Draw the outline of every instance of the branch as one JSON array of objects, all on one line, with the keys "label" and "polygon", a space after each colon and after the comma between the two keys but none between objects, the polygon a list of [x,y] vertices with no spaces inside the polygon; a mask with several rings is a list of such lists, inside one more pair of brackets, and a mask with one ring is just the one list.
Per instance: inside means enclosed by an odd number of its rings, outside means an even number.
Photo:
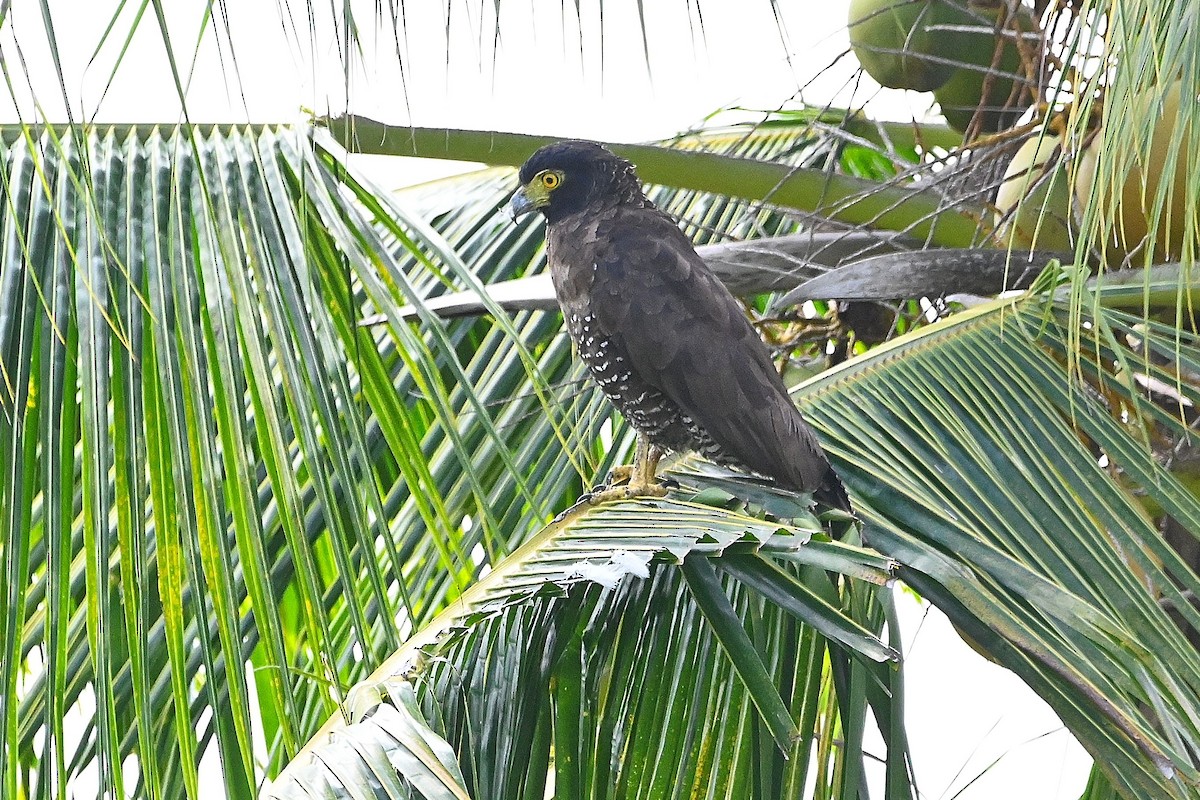
[{"label": "branch", "polygon": [[[914,190],[812,168],[804,168],[692,150],[674,149],[655,145],[610,143],[611,150],[635,162],[642,179],[652,183],[772,203],[845,223],[902,232],[936,247],[966,247],[978,242],[990,225],[991,214],[982,206],[946,207],[946,199],[934,190]],[[520,166],[539,146],[555,141],[556,137],[498,132],[392,126],[356,114],[318,120],[341,146],[355,153],[471,161],[494,165]]]},{"label": "branch", "polygon": [[[842,262],[914,247],[915,243],[898,234],[868,231],[825,231],[702,246],[697,251],[717,276],[737,296],[749,296],[766,292],[790,290],[824,274]],[[486,286],[490,299],[506,311],[533,310],[554,310],[558,308],[549,274],[542,274],[499,282]],[[486,305],[475,291],[467,290],[431,298],[422,303],[426,309],[444,318],[480,315],[486,313]],[[419,312],[415,306],[405,306],[399,310],[403,318],[416,318]],[[387,321],[381,317],[369,317],[360,321],[360,325],[372,325]]]}]

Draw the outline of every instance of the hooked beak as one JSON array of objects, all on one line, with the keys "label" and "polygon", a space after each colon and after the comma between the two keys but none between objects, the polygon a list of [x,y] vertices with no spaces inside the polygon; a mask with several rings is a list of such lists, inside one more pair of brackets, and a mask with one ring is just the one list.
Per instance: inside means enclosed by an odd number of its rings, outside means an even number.
[{"label": "hooked beak", "polygon": [[508,205],[511,217],[515,221],[521,216],[549,204],[548,192],[535,181],[531,185],[519,187],[512,197]]},{"label": "hooked beak", "polygon": [[520,217],[536,209],[536,207],[533,200],[528,195],[523,187],[517,190],[512,197],[508,205],[509,212],[514,222]]}]

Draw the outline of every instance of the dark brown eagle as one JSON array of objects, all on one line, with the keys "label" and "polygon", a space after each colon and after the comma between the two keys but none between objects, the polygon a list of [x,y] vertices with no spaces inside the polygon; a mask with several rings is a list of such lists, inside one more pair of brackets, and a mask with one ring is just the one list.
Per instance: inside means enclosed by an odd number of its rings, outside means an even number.
[{"label": "dark brown eagle", "polygon": [[713,274],[675,223],[645,197],[632,164],[593,141],[564,141],[542,147],[520,168],[518,189],[509,205],[514,217],[536,209],[546,218],[549,267],[569,333],[599,386],[638,433],[638,448],[627,484],[599,493],[596,501],[665,493],[654,480],[658,461],[665,451],[695,451],[718,463],[760,474],[836,508],[851,509],[845,490],[814,435],[791,400],[765,346],[733,296]]}]

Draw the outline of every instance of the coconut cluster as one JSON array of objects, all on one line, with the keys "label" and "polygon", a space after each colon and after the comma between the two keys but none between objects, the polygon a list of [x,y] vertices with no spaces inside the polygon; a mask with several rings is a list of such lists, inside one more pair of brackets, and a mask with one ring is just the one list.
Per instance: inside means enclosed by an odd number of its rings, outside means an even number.
[{"label": "coconut cluster", "polygon": [[850,0],[848,30],[853,51],[866,72],[885,87],[933,92],[950,127],[965,133],[976,119],[976,131],[986,133],[1003,130],[1014,124],[1033,100],[1033,82],[1027,79],[1026,65],[1035,62],[1030,51],[1037,48],[1021,36],[1036,29],[1031,11],[1020,5],[1014,14],[1004,0]]},{"label": "coconut cluster", "polygon": [[[1180,259],[1186,238],[1187,216],[1185,191],[1191,139],[1191,130],[1177,130],[1182,92],[1177,82],[1156,108],[1149,97],[1135,99],[1130,113],[1159,120],[1147,147],[1133,155],[1132,164],[1112,205],[1108,239],[1099,243],[1109,264],[1130,258],[1136,262],[1147,256],[1159,263]],[[1015,246],[1061,251],[1073,249],[1078,227],[1073,210],[1087,206],[1093,189],[1105,132],[1100,128],[1077,157],[1073,171],[1061,156],[1065,145],[1060,136],[1038,132],[1018,149],[1009,165],[995,201],[1000,239]],[[1152,226],[1150,209],[1157,205],[1160,192],[1163,201],[1156,225]]]},{"label": "coconut cluster", "polygon": [[[1030,8],[1003,0],[850,0],[848,30],[853,51],[867,74],[886,87],[933,93],[950,128],[977,136],[1012,129],[1037,96],[1037,76],[1042,62],[1037,23]],[[1180,259],[1187,242],[1186,176],[1193,130],[1177,130],[1182,88],[1177,83],[1160,103],[1135,97],[1127,110],[1136,117],[1160,120],[1150,140],[1132,156],[1132,163],[1115,198],[1103,198],[1108,236],[1098,244],[1109,264],[1148,258],[1160,262]],[[1061,252],[1073,250],[1079,229],[1077,209],[1089,206],[1105,135],[1102,127],[1070,159],[1063,157],[1065,143],[1055,131],[1035,131],[1016,152],[995,195],[997,236],[1005,245]],[[1153,226],[1148,209],[1162,207]]]}]

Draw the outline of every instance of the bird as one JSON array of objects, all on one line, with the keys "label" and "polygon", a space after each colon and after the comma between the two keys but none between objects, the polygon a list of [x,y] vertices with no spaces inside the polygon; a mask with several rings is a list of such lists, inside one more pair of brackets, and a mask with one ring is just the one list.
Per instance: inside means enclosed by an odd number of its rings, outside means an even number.
[{"label": "bird", "polygon": [[852,512],[846,491],[814,433],[792,401],[767,348],[736,299],[707,266],[676,222],[647,199],[633,164],[597,142],[565,139],[541,147],[521,166],[509,209],[514,220],[536,210],[545,218],[549,270],[568,333],[594,381],[638,434],[633,465],[615,471],[614,485],[593,495],[592,502],[666,495],[666,489],[655,479],[659,460],[665,453],[693,451],[720,465],[761,475],[830,507]]}]

